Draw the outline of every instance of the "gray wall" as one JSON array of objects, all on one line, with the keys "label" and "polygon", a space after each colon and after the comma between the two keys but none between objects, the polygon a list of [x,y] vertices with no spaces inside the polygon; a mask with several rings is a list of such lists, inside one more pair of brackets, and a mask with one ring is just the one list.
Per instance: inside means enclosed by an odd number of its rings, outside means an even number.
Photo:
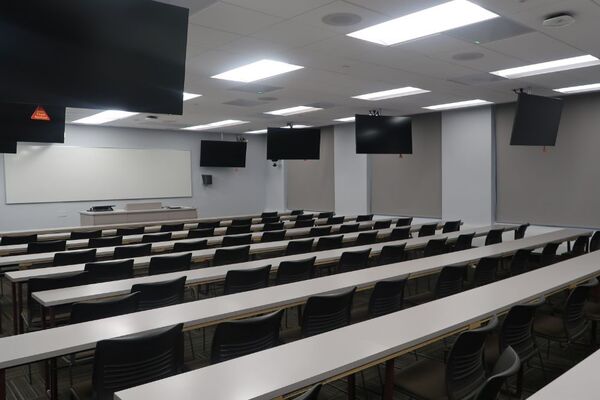
[{"label": "gray wall", "polygon": [[439,112],[414,116],[412,129],[413,154],[400,156],[396,155],[371,155],[371,208],[373,213],[388,215],[402,215],[441,218],[441,118]]},{"label": "gray wall", "polygon": [[[104,127],[91,127],[67,125],[65,145],[87,147],[148,148],[190,150],[192,155],[193,198],[158,199],[166,205],[196,206],[200,217],[263,212],[265,205],[265,190],[266,184],[265,169],[268,165],[265,155],[266,137],[247,135],[248,143],[247,167],[238,169],[228,168],[199,168],[200,139],[219,139],[221,135],[215,134]],[[79,225],[79,211],[98,203],[82,202],[5,205],[3,159],[0,164],[0,229],[5,230]],[[213,174],[213,186],[203,186],[201,177],[202,173]],[[100,204],[109,204],[124,205],[127,201],[108,202],[104,201]],[[233,140],[232,136],[226,135],[225,140]],[[137,202],[144,200],[133,200]]]},{"label": "gray wall", "polygon": [[340,215],[350,215],[365,214],[369,211],[368,200],[368,176],[367,155],[361,154],[356,154],[355,124],[343,124],[334,126],[334,147],[335,181],[335,212]]}]

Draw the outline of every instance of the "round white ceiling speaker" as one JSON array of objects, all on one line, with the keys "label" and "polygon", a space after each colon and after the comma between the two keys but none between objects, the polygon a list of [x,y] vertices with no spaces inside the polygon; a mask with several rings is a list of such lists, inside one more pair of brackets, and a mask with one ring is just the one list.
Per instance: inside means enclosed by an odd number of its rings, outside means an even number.
[{"label": "round white ceiling speaker", "polygon": [[563,27],[568,26],[574,23],[575,21],[574,17],[566,13],[557,14],[547,17],[543,22],[543,27]]}]

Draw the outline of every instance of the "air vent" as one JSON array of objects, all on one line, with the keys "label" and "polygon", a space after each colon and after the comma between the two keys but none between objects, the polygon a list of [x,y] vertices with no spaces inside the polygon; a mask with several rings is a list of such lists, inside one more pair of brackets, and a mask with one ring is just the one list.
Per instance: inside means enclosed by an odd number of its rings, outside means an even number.
[{"label": "air vent", "polygon": [[241,99],[237,99],[235,100],[234,100],[222,103],[222,104],[227,105],[229,105],[241,107],[253,107],[258,105],[263,104],[262,102],[253,100]]},{"label": "air vent", "polygon": [[327,25],[334,26],[350,26],[355,25],[362,21],[362,17],[356,14],[350,13],[334,13],[326,15],[322,18],[322,22]]}]

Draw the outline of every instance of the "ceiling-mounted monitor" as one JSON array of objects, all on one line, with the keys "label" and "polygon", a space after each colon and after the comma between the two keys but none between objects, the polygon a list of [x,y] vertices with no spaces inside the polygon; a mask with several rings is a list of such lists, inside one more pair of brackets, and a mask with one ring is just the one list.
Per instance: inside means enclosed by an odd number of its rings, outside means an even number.
[{"label": "ceiling-mounted monitor", "polygon": [[226,167],[243,168],[246,164],[246,159],[247,143],[245,142],[217,141],[207,140],[202,140],[201,144],[200,167]]},{"label": "ceiling-mounted monitor", "polygon": [[554,146],[556,142],[559,127],[562,113],[563,103],[562,99],[546,97],[520,93],[518,97],[517,107],[510,143],[510,145],[531,146]]},{"label": "ceiling-mounted monitor", "polygon": [[412,154],[412,119],[408,117],[357,115],[355,117],[356,143],[356,154]]},{"label": "ceiling-mounted monitor", "polygon": [[319,128],[303,128],[299,129],[287,128],[268,128],[267,137],[267,160],[316,160],[320,159],[320,139],[321,133]]},{"label": "ceiling-mounted monitor", "polygon": [[36,105],[16,104],[0,103],[0,126],[4,140],[23,142],[60,143],[64,143],[65,121],[65,108],[60,106]]},{"label": "ceiling-mounted monitor", "polygon": [[17,152],[17,142],[13,142],[3,141],[1,142],[0,143],[0,154],[16,154]]}]

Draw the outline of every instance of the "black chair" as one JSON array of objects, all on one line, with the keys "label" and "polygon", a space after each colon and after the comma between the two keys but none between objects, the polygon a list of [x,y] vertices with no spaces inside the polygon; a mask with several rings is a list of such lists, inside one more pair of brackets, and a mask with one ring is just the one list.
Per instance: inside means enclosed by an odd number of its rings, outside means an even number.
[{"label": "black chair", "polygon": [[496,257],[486,257],[479,260],[474,272],[473,279],[473,286],[477,287],[489,284],[497,280],[497,274],[501,259]]},{"label": "black chair", "polygon": [[166,233],[147,234],[143,235],[142,239],[142,243],[155,243],[159,242],[170,241],[172,238],[172,233],[170,232],[164,232]]},{"label": "black chair", "polygon": [[95,238],[100,238],[102,235],[102,230],[95,230],[93,231],[74,231],[70,233],[70,240],[88,239]]},{"label": "black chair", "polygon": [[176,255],[156,256],[151,258],[150,261],[148,271],[148,275],[155,275],[168,273],[175,272],[185,271],[190,269],[191,265],[192,253],[185,253],[187,254]]},{"label": "black chair", "polygon": [[377,261],[377,265],[384,265],[393,263],[402,262],[406,260],[406,250],[405,252],[406,242],[398,245],[387,245],[383,247],[380,253]]},{"label": "black chair", "polygon": [[313,219],[309,219],[311,220],[299,220],[295,221],[294,226],[294,228],[304,228],[313,227],[315,223],[315,220]]},{"label": "black chair", "polygon": [[279,217],[279,213],[276,211],[272,212],[264,212],[261,214],[261,218],[268,218]]},{"label": "black chair", "polygon": [[491,376],[486,381],[485,385],[477,395],[475,400],[494,400],[498,399],[500,390],[506,379],[516,374],[521,369],[521,362],[517,352],[510,347],[507,347],[504,351],[491,372]]},{"label": "black chair", "polygon": [[126,260],[110,261],[106,262],[90,263],[86,264],[84,269],[87,273],[87,279],[88,283],[99,283],[133,278],[134,272],[134,259],[128,259]]},{"label": "black chair", "polygon": [[510,276],[516,276],[529,271],[530,267],[531,250],[525,249],[519,249],[512,257],[510,264]]},{"label": "black chair", "polygon": [[374,216],[373,214],[370,214],[366,215],[358,215],[356,218],[356,222],[361,222],[372,221]]},{"label": "black chair", "polygon": [[79,302],[72,305],[70,320],[70,324],[75,324],[132,313],[137,311],[138,303],[137,299],[138,293],[133,293],[113,299],[98,301]]},{"label": "black chair", "polygon": [[273,223],[265,223],[263,229],[263,231],[278,231],[284,229],[284,222],[275,222]]},{"label": "black chair", "polygon": [[286,256],[311,252],[313,248],[314,239],[310,239],[298,240],[288,242],[285,253]]},{"label": "black chair", "polygon": [[280,217],[278,216],[274,216],[272,217],[265,217],[261,218],[261,223],[264,224],[272,224],[280,222]]},{"label": "black chair", "polygon": [[232,236],[227,236],[223,237],[221,246],[223,247],[232,246],[237,246],[248,245],[252,243],[252,234],[244,234],[246,235]]},{"label": "black chair", "polygon": [[214,232],[215,228],[203,228],[199,229],[192,229],[188,231],[188,233],[187,238],[191,239],[196,238],[203,238],[210,237],[214,236]]},{"label": "black chair", "polygon": [[460,219],[456,221],[449,221],[445,222],[442,229],[442,233],[447,233],[460,231],[461,223]]},{"label": "black chair", "polygon": [[246,262],[250,260],[250,254],[249,256],[250,246],[246,245],[248,246],[229,248],[220,248],[216,249],[212,262],[212,266],[217,266],[229,264]]},{"label": "black chair", "polygon": [[349,251],[343,252],[339,260],[337,268],[337,272],[340,273],[349,272],[357,270],[366,268],[368,265],[371,249],[360,251]]},{"label": "black chair", "polygon": [[183,277],[173,280],[159,282],[138,284],[133,285],[130,292],[133,293],[138,293],[138,311],[142,311],[179,304],[183,303],[184,296],[186,277]]},{"label": "black chair", "polygon": [[208,249],[208,243],[206,239],[200,239],[202,240],[184,241],[178,241],[174,244],[173,248],[173,252],[176,253],[187,252]]},{"label": "black chair", "polygon": [[247,226],[252,225],[252,218],[245,218],[243,219],[233,219],[231,222],[231,226]]},{"label": "black chair", "polygon": [[242,234],[250,233],[251,231],[251,225],[233,225],[228,227],[227,226],[225,234],[227,235]]},{"label": "black chair", "polygon": [[52,266],[60,266],[89,263],[96,261],[96,249],[86,249],[88,250],[72,251],[61,253],[55,253],[54,256]]},{"label": "black chair", "polygon": [[328,218],[327,219],[326,224],[329,225],[334,225],[343,224],[345,220],[345,217],[343,216],[333,216]]},{"label": "black chair", "polygon": [[338,235],[334,236],[320,237],[317,241],[315,251],[322,251],[335,249],[343,247],[343,235]]},{"label": "black chair", "polygon": [[226,275],[224,283],[224,294],[226,295],[244,292],[257,289],[268,287],[271,265],[268,265],[263,267],[251,269],[239,270],[229,270]]},{"label": "black chair", "polygon": [[26,244],[34,242],[36,242],[38,238],[38,234],[34,234],[30,235],[8,236],[4,236],[0,238],[0,246],[7,245],[11,245]]},{"label": "black chair", "polygon": [[290,214],[290,215],[295,216],[302,215],[304,212],[304,210],[292,210]]},{"label": "black chair", "polygon": [[565,254],[566,257],[576,257],[587,253],[589,245],[589,237],[586,235],[582,236],[579,236],[575,241],[571,249],[572,250]]},{"label": "black chair", "polygon": [[316,218],[319,219],[327,219],[334,216],[336,214],[333,212],[322,212],[318,214]]},{"label": "black chair", "polygon": [[280,336],[279,334],[283,310],[269,314],[242,320],[229,321],[218,324],[214,334],[211,348],[210,363],[214,364],[275,347],[280,344]]},{"label": "black chair", "polygon": [[303,215],[298,215],[295,220],[297,221],[301,221],[310,220],[314,219],[314,215],[312,214],[301,214]]},{"label": "black chair", "polygon": [[528,223],[520,225],[515,231],[514,234],[514,239],[516,240],[524,238],[527,228],[531,225]]},{"label": "black chair", "polygon": [[557,261],[557,255],[556,253],[560,243],[547,243],[543,248],[541,253],[539,257],[539,265],[543,267],[550,265]]},{"label": "black chair", "polygon": [[378,236],[378,231],[371,231],[367,232],[362,232],[358,234],[356,241],[355,239],[355,244],[356,246],[365,245],[375,244],[377,242]]},{"label": "black chair", "polygon": [[419,229],[418,233],[418,237],[422,237],[431,236],[435,235],[438,223],[433,223],[431,224],[423,224]]},{"label": "black chair", "polygon": [[464,280],[468,266],[463,265],[461,266],[447,266],[443,267],[438,276],[433,291],[422,293],[406,299],[406,302],[413,304],[419,304],[434,300],[436,300],[456,294],[463,290]]},{"label": "black chair", "polygon": [[117,228],[116,236],[125,236],[136,235],[140,235],[144,234],[145,229],[144,225],[139,227],[127,228]]},{"label": "black chair", "polygon": [[88,248],[95,248],[112,247],[121,246],[123,243],[123,236],[114,236],[112,237],[108,237],[90,238],[88,241]]},{"label": "black chair", "polygon": [[374,318],[401,310],[403,306],[404,292],[407,280],[406,276],[405,277],[396,278],[377,282],[370,296],[367,311],[367,318]]},{"label": "black chair", "polygon": [[359,224],[357,223],[353,224],[344,224],[339,227],[338,233],[343,234],[349,233],[358,232],[359,228]]},{"label": "black chair", "polygon": [[50,241],[32,242],[28,243],[27,248],[27,254],[33,254],[55,252],[61,252],[66,250],[66,240],[58,240],[56,241]]},{"label": "black chair", "polygon": [[446,244],[447,238],[442,238],[440,239],[432,239],[428,241],[423,251],[423,257],[429,257],[439,255],[445,253],[446,249]]},{"label": "black chair", "polygon": [[261,237],[260,240],[261,243],[272,242],[281,241],[285,239],[286,234],[286,230],[279,230],[275,231],[264,231]]},{"label": "black chair", "polygon": [[330,226],[325,226],[321,227],[317,227],[311,228],[309,235],[309,236],[314,237],[325,236],[331,234],[332,227]]},{"label": "black chair", "polygon": [[401,217],[403,218],[398,218],[396,221],[396,226],[398,227],[402,227],[409,226],[412,224],[413,218],[411,217]]},{"label": "black chair", "polygon": [[131,245],[120,247],[116,247],[114,251],[113,258],[116,259],[133,258],[147,256],[151,255],[152,250],[151,243],[145,244]]},{"label": "black chair", "polygon": [[458,251],[467,250],[472,248],[472,242],[474,238],[475,234],[476,233],[472,233],[470,234],[463,234],[459,235],[456,241],[452,247],[452,251]]},{"label": "black chair", "polygon": [[160,232],[170,232],[183,231],[184,229],[184,223],[181,223],[177,224],[167,224],[161,225]]},{"label": "black chair", "polygon": [[592,236],[589,246],[589,252],[598,251],[596,250],[600,249],[600,231],[596,231]]},{"label": "black chair", "polygon": [[485,246],[502,243],[502,237],[504,230],[502,229],[492,229],[490,230],[489,230],[486,236],[485,242]]},{"label": "black chair", "polygon": [[391,227],[392,220],[378,220],[376,221],[374,221],[373,228],[374,230],[383,229],[387,229]]},{"label": "black chair", "polygon": [[314,266],[316,257],[312,257],[307,259],[292,261],[285,261],[281,262],[277,270],[275,281],[277,285],[284,284],[310,279],[314,276]]},{"label": "black chair", "polygon": [[295,398],[294,400],[318,400],[319,394],[322,386],[323,385],[319,384],[315,386],[314,386],[306,392],[303,394]]},{"label": "black chair", "polygon": [[71,389],[72,396],[76,399],[112,400],[115,392],[172,376],[181,372],[183,367],[184,350],[183,341],[183,324],[179,324],[172,327],[153,331],[149,333],[125,336],[97,342],[92,375],[92,383],[74,385]]},{"label": "black chair", "polygon": [[357,287],[337,293],[310,297],[307,301],[302,314],[301,321],[301,334],[304,338],[319,334],[346,326],[350,323],[351,317],[352,301]]},{"label": "black chair", "polygon": [[405,240],[410,239],[411,235],[411,228],[412,227],[408,226],[407,227],[395,228],[392,230],[389,236],[389,241]]},{"label": "black chair", "polygon": [[220,227],[221,223],[220,221],[213,221],[211,222],[199,222],[195,228],[200,230],[203,229],[213,229],[213,230],[218,227]]}]

